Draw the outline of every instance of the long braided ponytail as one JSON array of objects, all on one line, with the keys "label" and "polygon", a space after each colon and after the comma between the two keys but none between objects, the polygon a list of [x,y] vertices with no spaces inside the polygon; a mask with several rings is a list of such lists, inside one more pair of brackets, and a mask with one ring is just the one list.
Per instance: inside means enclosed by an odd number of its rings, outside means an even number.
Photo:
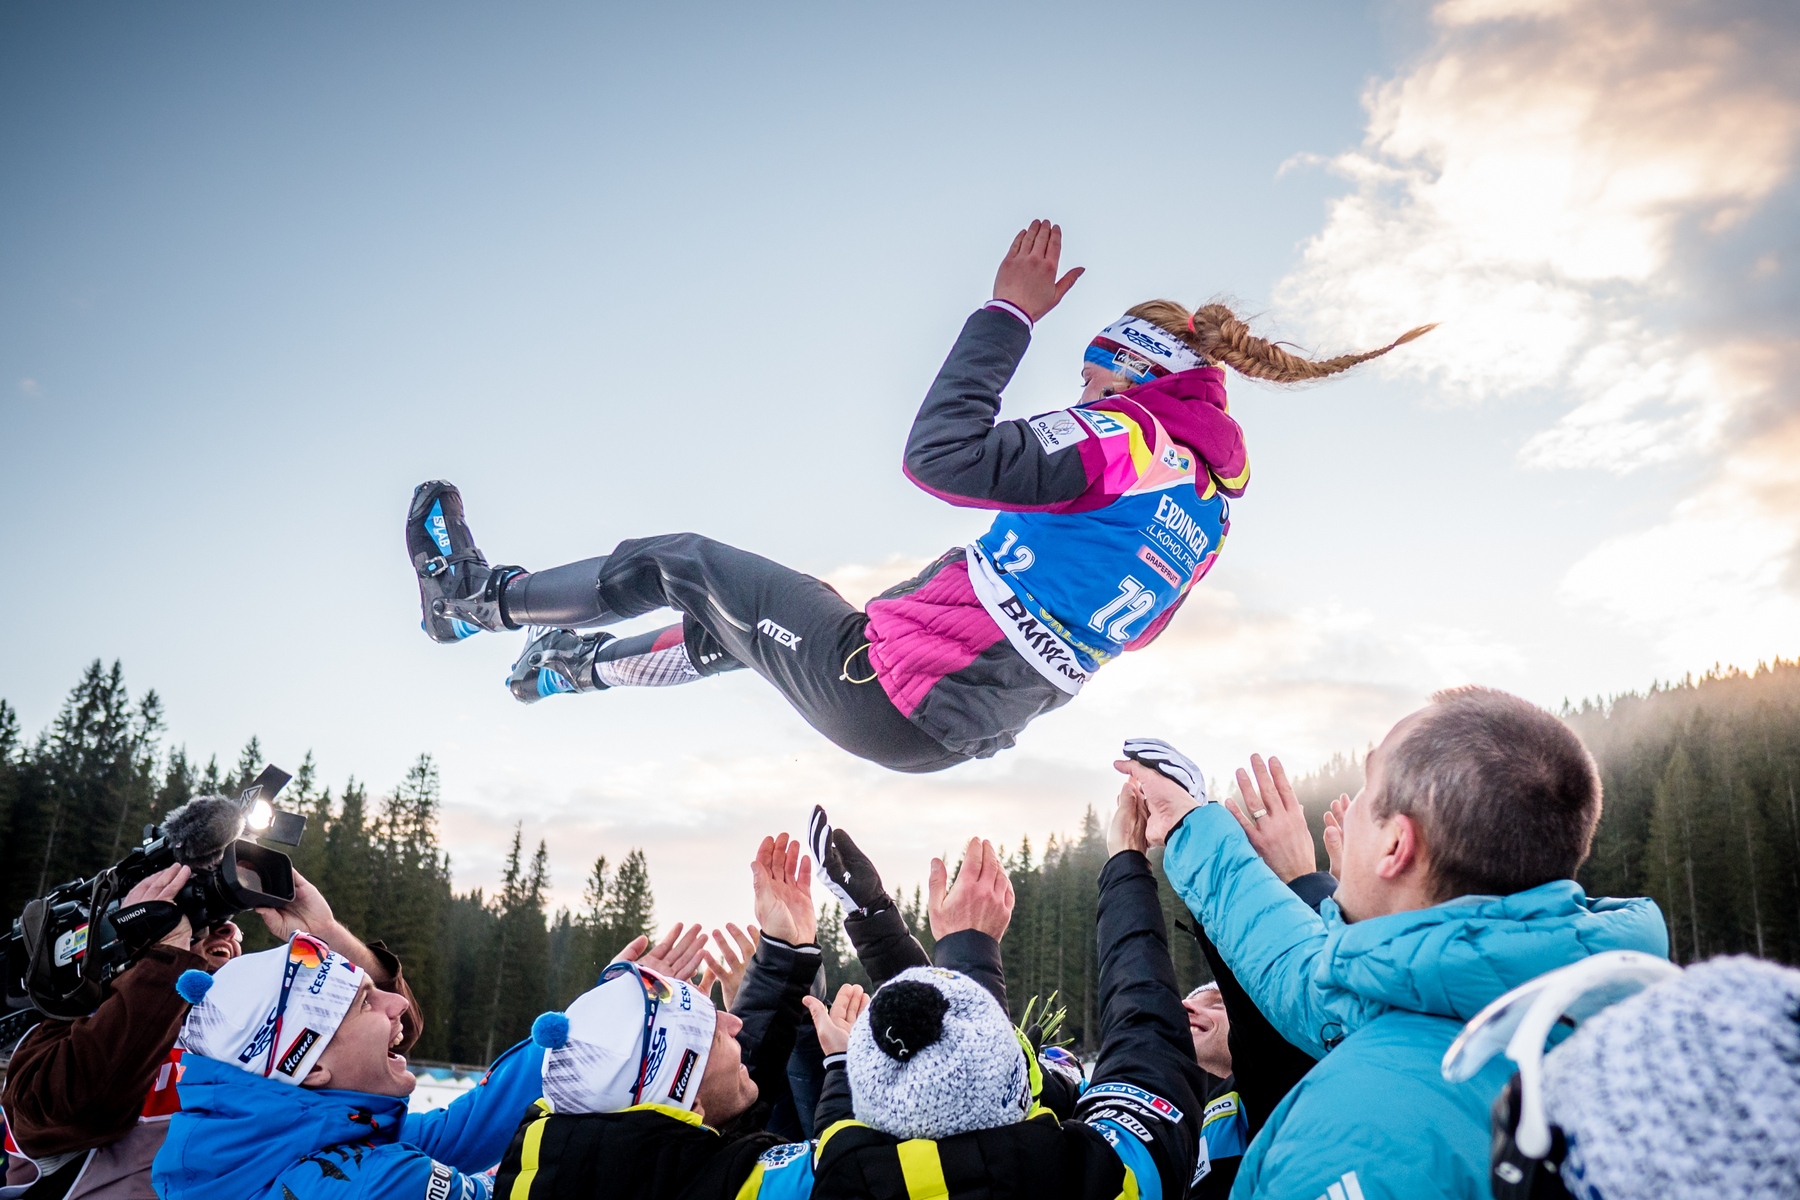
[{"label": "long braided ponytail", "polygon": [[1293,353],[1272,342],[1256,337],[1231,309],[1220,303],[1207,304],[1190,313],[1184,306],[1168,300],[1154,300],[1129,309],[1127,314],[1149,321],[1205,357],[1228,366],[1246,376],[1277,383],[1296,383],[1328,377],[1380,356],[1437,328],[1435,323],[1414,328],[1387,345],[1371,351],[1314,361]]}]

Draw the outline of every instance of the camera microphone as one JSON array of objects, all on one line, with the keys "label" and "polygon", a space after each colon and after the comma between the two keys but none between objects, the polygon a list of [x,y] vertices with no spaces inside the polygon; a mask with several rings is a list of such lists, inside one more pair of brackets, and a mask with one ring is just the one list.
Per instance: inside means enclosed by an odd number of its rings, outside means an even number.
[{"label": "camera microphone", "polygon": [[197,870],[217,866],[222,861],[226,849],[243,836],[245,829],[244,811],[238,803],[221,796],[204,796],[192,800],[168,813],[162,824],[163,834],[179,862]]}]

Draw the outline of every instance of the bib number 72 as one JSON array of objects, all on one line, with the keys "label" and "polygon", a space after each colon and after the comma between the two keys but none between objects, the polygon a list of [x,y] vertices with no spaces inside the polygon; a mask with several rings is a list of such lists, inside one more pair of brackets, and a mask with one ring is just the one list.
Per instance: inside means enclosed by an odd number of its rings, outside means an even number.
[{"label": "bib number 72", "polygon": [[1129,640],[1128,627],[1155,605],[1155,594],[1132,576],[1126,576],[1119,584],[1120,594],[1095,611],[1088,620],[1088,626],[1094,631],[1103,633],[1114,642],[1123,643]]}]

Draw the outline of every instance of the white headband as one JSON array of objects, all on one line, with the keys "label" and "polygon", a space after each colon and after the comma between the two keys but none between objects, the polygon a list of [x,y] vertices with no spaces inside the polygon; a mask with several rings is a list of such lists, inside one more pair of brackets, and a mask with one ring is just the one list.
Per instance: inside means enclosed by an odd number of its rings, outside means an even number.
[{"label": "white headband", "polygon": [[[1174,373],[1207,365],[1205,360],[1163,329],[1138,317],[1124,316],[1101,331],[1091,344],[1102,349],[1121,349],[1167,372]],[[1127,373],[1138,374],[1142,373],[1125,368]]]}]

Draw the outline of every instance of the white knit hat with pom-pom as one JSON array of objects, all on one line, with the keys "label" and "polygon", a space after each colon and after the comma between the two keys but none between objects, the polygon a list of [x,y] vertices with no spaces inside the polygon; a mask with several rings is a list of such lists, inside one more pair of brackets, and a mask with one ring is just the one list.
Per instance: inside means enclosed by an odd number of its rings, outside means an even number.
[{"label": "white knit hat with pom-pom", "polygon": [[288,1084],[301,1084],[324,1052],[350,1008],[367,973],[310,934],[296,932],[285,946],[233,958],[211,974],[198,970],[185,970],[176,981],[176,991],[192,1005],[176,1043],[185,1050]]},{"label": "white knit hat with pom-pom", "polygon": [[1591,1017],[1544,1059],[1545,1113],[1564,1133],[1569,1148],[1562,1169],[1563,1184],[1578,1200],[1634,1200],[1652,1197],[1705,1196],[1713,1200],[1800,1194],[1800,971],[1745,957],[1728,957],[1698,964]]},{"label": "white knit hat with pom-pom", "polygon": [[693,985],[630,963],[609,965],[597,986],[577,998],[564,1013],[545,1013],[532,1026],[532,1040],[547,1049],[542,1066],[543,1094],[558,1114],[615,1112],[640,1104],[656,1104],[692,1111],[709,1058],[716,1025],[715,1005]]},{"label": "white knit hat with pom-pom", "polygon": [[933,1139],[1016,1123],[1025,1117],[1031,1105],[1029,1068],[1020,1042],[1001,1004],[981,985],[962,973],[933,967],[915,967],[902,972],[881,987],[852,1029],[846,1060],[856,1120],[896,1137]]}]

